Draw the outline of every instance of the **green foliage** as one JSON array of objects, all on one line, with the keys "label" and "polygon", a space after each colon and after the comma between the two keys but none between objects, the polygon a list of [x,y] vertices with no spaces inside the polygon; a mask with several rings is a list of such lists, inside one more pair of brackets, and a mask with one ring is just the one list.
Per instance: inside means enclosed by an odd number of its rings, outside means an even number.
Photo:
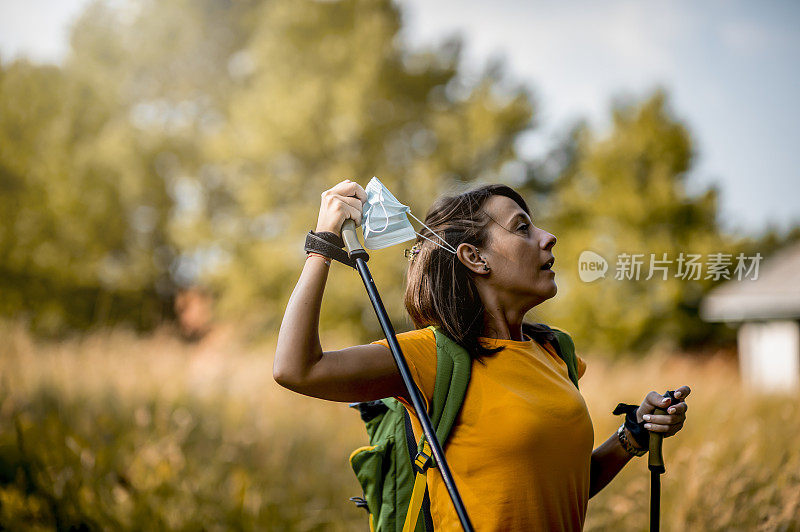
[{"label": "green foliage", "polygon": [[129,321],[142,328],[151,327],[161,315],[161,301],[156,289],[169,287],[164,272],[169,263],[164,231],[170,202],[161,183],[150,169],[154,155],[147,144],[97,96],[97,92],[54,67],[43,67],[20,62],[0,67],[0,251],[0,312],[7,315],[26,314],[35,330],[51,335],[67,328],[86,328],[94,323]]},{"label": "green foliage", "polygon": [[[533,112],[529,94],[523,88],[507,86],[500,65],[489,65],[479,77],[468,81],[458,74],[460,43],[455,39],[432,49],[411,50],[402,42],[400,9],[389,0],[239,2],[170,0],[165,2],[143,1],[133,6],[95,2],[73,26],[71,53],[64,67],[34,67],[21,62],[5,67],[1,105],[30,111],[3,114],[4,148],[1,158],[5,188],[15,188],[17,196],[5,196],[19,208],[3,213],[8,250],[1,263],[14,275],[33,274],[37,279],[13,278],[3,311],[13,315],[24,309],[50,330],[102,321],[104,311],[150,323],[119,298],[135,296],[167,306],[176,286],[202,284],[216,294],[220,318],[250,319],[269,331],[278,325],[285,297],[301,266],[303,234],[314,225],[321,192],[347,177],[364,183],[375,174],[418,212],[426,210],[432,198],[457,183],[495,175],[505,162],[516,159],[513,142],[530,125]],[[331,290],[339,305],[323,317],[323,326],[375,327],[374,319],[361,319],[365,301],[357,279],[349,277]],[[399,299],[403,266],[398,248],[373,262],[376,276],[388,276],[386,299]],[[53,294],[44,301],[30,290],[44,282],[59,283],[39,291]],[[98,295],[69,292],[89,285]],[[54,227],[45,231],[42,218]]]},{"label": "green foliage", "polygon": [[[256,23],[260,29],[251,41],[235,55],[237,77],[225,114],[225,125],[209,140],[214,166],[237,177],[225,181],[230,233],[213,227],[211,237],[231,260],[231,266],[209,276],[227,316],[258,306],[263,325],[274,326],[281,317],[287,286],[294,281],[300,266],[303,234],[315,224],[320,192],[347,177],[364,183],[376,174],[417,212],[424,212],[433,198],[457,180],[471,180],[515,157],[512,140],[529,125],[533,110],[523,89],[504,95],[499,86],[500,72],[490,70],[472,87],[465,87],[456,70],[460,47],[457,42],[446,43],[440,50],[412,52],[399,45],[400,14],[391,2],[272,3],[264,7]],[[328,297],[338,305],[323,309],[322,327],[336,326],[342,321],[366,327],[373,336],[377,323],[368,313],[362,321],[365,298],[358,277],[348,276],[330,285]],[[384,276],[390,280],[381,285],[384,299],[399,302],[405,262],[397,259],[403,251],[396,249],[374,255],[371,264],[376,278]]]},{"label": "green foliage", "polygon": [[[535,110],[528,88],[511,84],[498,63],[469,78],[459,70],[461,43],[457,38],[428,49],[412,49],[402,40],[402,12],[389,0],[298,1],[144,0],[130,5],[97,1],[73,25],[70,56],[62,67],[32,65],[20,60],[0,67],[0,315],[26,317],[37,332],[51,334],[124,321],[145,330],[172,316],[174,294],[182,287],[199,284],[214,296],[216,319],[234,321],[269,335],[278,328],[289,293],[302,266],[304,234],[315,225],[321,192],[347,177],[365,183],[375,174],[421,218],[436,196],[479,182],[508,182],[531,198],[536,221],[557,235],[559,297],[542,307],[545,317],[573,332],[581,343],[610,352],[641,349],[662,341],[683,346],[731,339],[730,331],[697,320],[698,302],[714,280],[622,281],[582,284],[572,270],[582,249],[594,250],[613,262],[618,253],[701,253],[775,247],[783,240],[775,235],[746,242],[721,234],[717,224],[717,190],[688,194],[685,181],[693,158],[692,140],[683,123],[669,112],[662,90],[644,101],[617,104],[610,132],[600,136],[580,122],[542,161],[520,161],[513,143],[534,124]],[[323,308],[320,329],[369,341],[380,333],[358,277],[334,265]],[[394,323],[410,326],[401,303],[406,265],[400,247],[373,253],[369,264]]]},{"label": "green foliage", "polygon": [[[614,110],[611,131],[600,137],[584,125],[573,132],[571,157],[553,185],[543,225],[559,238],[554,249],[559,293],[553,303],[545,305],[549,317],[579,338],[584,345],[618,355],[626,351],[644,349],[662,341],[673,347],[707,341],[717,330],[701,322],[697,316],[700,299],[714,282],[705,278],[705,270],[699,280],[676,278],[677,266],[675,262],[681,252],[704,255],[717,252],[732,252],[733,240],[722,235],[717,225],[717,190],[710,188],[696,195],[687,193],[685,179],[693,157],[691,139],[684,125],[670,114],[664,92],[657,91],[644,101],[618,104]],[[583,250],[592,250],[607,259],[609,267],[606,278],[586,284],[578,278],[578,257]],[[645,254],[639,279],[614,279],[617,257],[623,254]],[[650,254],[660,261],[665,253],[672,262],[665,281],[660,273],[648,280]]]}]

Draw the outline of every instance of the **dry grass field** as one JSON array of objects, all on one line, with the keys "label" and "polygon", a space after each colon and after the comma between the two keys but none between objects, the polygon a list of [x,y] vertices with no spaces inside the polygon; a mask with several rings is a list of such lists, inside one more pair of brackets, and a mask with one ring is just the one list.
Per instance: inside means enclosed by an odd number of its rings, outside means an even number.
[{"label": "dry grass field", "polygon": [[[366,435],[356,412],[342,404],[302,397],[278,387],[271,378],[272,346],[245,346],[234,333],[218,331],[199,344],[185,345],[165,331],[142,338],[122,330],[93,333],[83,338],[52,344],[35,342],[15,324],[3,324],[0,335],[0,528],[12,530],[89,529],[130,530],[366,530],[365,514],[346,499],[361,492],[347,461],[350,450],[366,443]],[[690,357],[673,354],[654,354],[642,362],[610,365],[581,351],[589,366],[580,386],[593,418],[596,447],[615,430],[621,419],[610,414],[617,402],[639,402],[649,390],[665,391],[686,383],[692,388],[687,424],[681,433],[663,442],[667,472],[662,478],[662,530],[800,530],[800,409],[797,396],[755,396],[740,387],[735,361],[729,356]],[[649,476],[645,457],[633,461],[608,487],[590,501],[586,530],[648,530]],[[331,349],[347,346],[347,339],[322,337],[324,347]]]}]

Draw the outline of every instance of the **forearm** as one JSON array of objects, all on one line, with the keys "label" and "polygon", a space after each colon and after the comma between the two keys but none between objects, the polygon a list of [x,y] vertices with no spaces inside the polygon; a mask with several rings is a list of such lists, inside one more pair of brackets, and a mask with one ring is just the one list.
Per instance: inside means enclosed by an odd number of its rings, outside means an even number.
[{"label": "forearm", "polygon": [[278,336],[273,367],[273,377],[280,383],[299,381],[321,357],[323,353],[319,338],[319,320],[322,298],[328,274],[329,267],[320,256],[310,256],[306,261],[298,281],[288,301]]},{"label": "forearm", "polygon": [[[619,472],[634,457],[625,450],[619,440],[616,431],[601,445],[593,450],[591,458],[590,481],[590,498],[604,488]],[[634,437],[627,431],[628,440],[632,442]]]}]

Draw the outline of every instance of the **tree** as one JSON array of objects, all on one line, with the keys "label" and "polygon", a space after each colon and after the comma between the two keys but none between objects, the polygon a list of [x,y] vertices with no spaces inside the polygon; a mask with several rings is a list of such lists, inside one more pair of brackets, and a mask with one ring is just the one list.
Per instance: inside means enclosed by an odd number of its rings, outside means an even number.
[{"label": "tree", "polygon": [[96,92],[56,67],[36,66],[22,61],[0,66],[0,190],[0,271],[1,313],[28,319],[33,329],[43,334],[57,334],[69,329],[84,329],[95,323],[129,322],[141,329],[152,327],[164,315],[163,292],[170,290],[166,270],[170,260],[164,230],[170,202],[160,181],[154,179],[150,166],[154,158],[148,147]]},{"label": "tree", "polygon": [[[571,137],[574,147],[555,183],[543,224],[559,238],[554,250],[559,294],[553,302],[545,305],[548,317],[579,337],[591,348],[616,354],[626,351],[643,349],[659,342],[681,347],[706,340],[720,332],[697,318],[700,298],[714,282],[703,269],[700,280],[676,278],[679,254],[700,254],[705,261],[709,253],[730,252],[734,242],[721,234],[717,222],[717,190],[712,187],[692,196],[686,190],[686,176],[691,166],[693,154],[691,138],[686,128],[669,110],[665,92],[658,90],[642,102],[619,102],[613,109],[611,131],[600,137],[584,125],[576,128]],[[579,279],[577,267],[580,254],[585,250],[595,251],[609,262],[606,278],[587,283]],[[617,266],[629,261],[621,255],[641,254],[643,262],[639,279],[615,279]],[[667,266],[666,281],[659,270],[648,281],[651,253],[654,266]],[[665,259],[672,263],[657,263]]]},{"label": "tree", "polygon": [[[71,55],[63,68],[49,68],[49,73],[85,96],[84,109],[94,121],[76,123],[58,150],[64,158],[92,162],[91,178],[73,184],[77,202],[107,191],[103,213],[84,221],[104,237],[92,239],[98,258],[136,240],[135,213],[151,228],[140,255],[159,257],[158,264],[135,279],[134,290],[171,293],[179,286],[203,285],[217,295],[219,317],[234,319],[254,318],[264,330],[274,331],[302,263],[304,234],[315,225],[320,193],[345,177],[365,182],[376,174],[421,217],[435,196],[467,182],[495,179],[506,163],[517,160],[513,140],[532,125],[533,105],[528,91],[505,80],[502,65],[494,62],[472,80],[459,73],[460,41],[454,38],[430,49],[411,50],[401,39],[402,15],[391,0],[297,1],[145,0],[135,4],[93,3],[73,26]],[[323,328],[339,326],[371,336],[378,332],[357,275],[334,269],[328,297],[337,304],[324,307]],[[394,315],[399,318],[404,266],[399,248],[373,254],[371,266]],[[55,164],[42,174],[42,183],[63,180]],[[42,80],[36,88],[44,98],[62,99]],[[79,267],[90,283],[100,284],[100,271]],[[70,216],[54,209],[47,214],[55,221]],[[46,117],[38,117],[25,124],[35,131]],[[11,106],[21,95],[10,93],[2,99]],[[82,143],[66,142],[77,134]],[[132,257],[113,253],[124,262]]]}]

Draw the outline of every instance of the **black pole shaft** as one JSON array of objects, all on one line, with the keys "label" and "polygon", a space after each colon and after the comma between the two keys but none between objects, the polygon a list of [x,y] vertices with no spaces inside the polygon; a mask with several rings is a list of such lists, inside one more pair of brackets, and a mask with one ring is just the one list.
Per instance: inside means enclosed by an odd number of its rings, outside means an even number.
[{"label": "black pole shaft", "polygon": [[414,382],[409,369],[396,338],[396,334],[390,321],[366,263],[362,258],[356,258],[356,266],[365,286],[396,363],[409,394],[412,404],[416,411],[424,433],[430,445],[434,457],[442,475],[443,479],[464,531],[470,532],[474,530],[454,481],[443,451],[434,431],[429,417],[425,409],[421,393]]},{"label": "black pole shaft", "polygon": [[[658,532],[660,525],[660,475],[666,473],[662,450],[663,444],[663,434],[655,432],[650,432],[649,439],[648,467],[651,472],[650,524],[650,528],[651,532]],[[662,397],[670,399],[670,406],[681,402],[676,399],[672,390],[668,390]],[[666,407],[662,408],[656,407],[653,413],[655,415],[663,415],[667,413]]]},{"label": "black pole shaft", "polygon": [[650,532],[659,532],[660,522],[660,473],[656,471],[651,471],[651,488],[650,511]]}]

